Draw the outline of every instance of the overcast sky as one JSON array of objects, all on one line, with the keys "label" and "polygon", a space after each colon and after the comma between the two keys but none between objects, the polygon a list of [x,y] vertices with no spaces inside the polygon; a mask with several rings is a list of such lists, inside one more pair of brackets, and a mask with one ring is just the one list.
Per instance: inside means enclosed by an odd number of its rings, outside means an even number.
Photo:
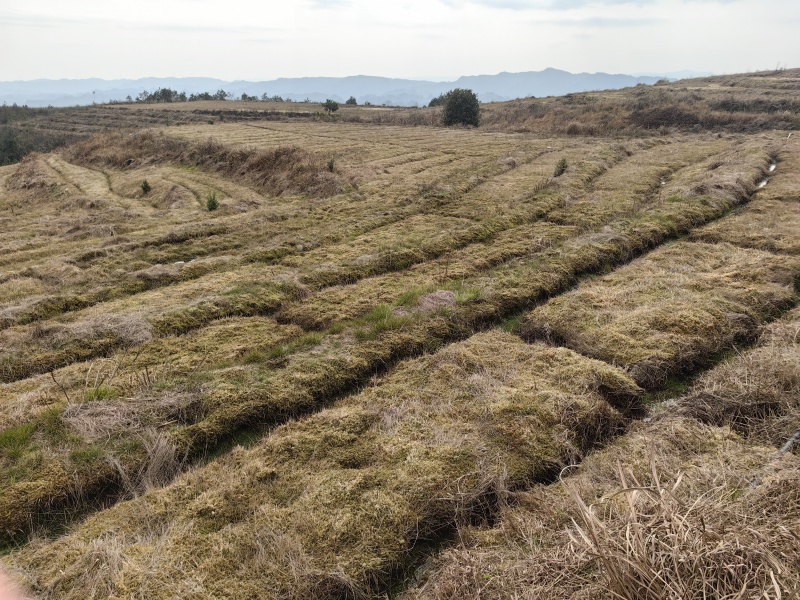
[{"label": "overcast sky", "polygon": [[661,73],[684,70],[730,73],[773,68],[777,66],[800,67],[800,0],[490,0],[258,0],[0,0],[0,81],[46,78],[118,78],[204,76],[230,80],[266,80],[279,77],[367,75],[442,80],[468,75],[541,70],[550,66],[574,72]]}]

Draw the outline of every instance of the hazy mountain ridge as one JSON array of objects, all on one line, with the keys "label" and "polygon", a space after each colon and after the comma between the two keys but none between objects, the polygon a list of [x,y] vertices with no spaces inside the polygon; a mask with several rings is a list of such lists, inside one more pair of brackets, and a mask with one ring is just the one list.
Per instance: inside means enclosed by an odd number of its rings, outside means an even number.
[{"label": "hazy mountain ridge", "polygon": [[107,80],[102,79],[13,81],[0,83],[0,102],[32,106],[69,106],[123,100],[128,96],[134,98],[144,90],[152,92],[159,88],[171,88],[188,94],[224,90],[238,97],[243,93],[260,96],[264,94],[297,100],[325,101],[328,97],[341,102],[354,95],[360,104],[366,103],[407,106],[426,105],[433,98],[453,88],[462,87],[473,89],[483,101],[499,101],[531,96],[540,97],[603,89],[617,89],[634,85],[655,83],[659,78],[646,76],[637,77],[622,74],[586,73],[573,74],[562,70],[550,68],[538,72],[504,73],[493,75],[463,76],[454,81],[437,82],[369,76],[285,78],[261,82],[228,81],[212,78],[154,78]]}]

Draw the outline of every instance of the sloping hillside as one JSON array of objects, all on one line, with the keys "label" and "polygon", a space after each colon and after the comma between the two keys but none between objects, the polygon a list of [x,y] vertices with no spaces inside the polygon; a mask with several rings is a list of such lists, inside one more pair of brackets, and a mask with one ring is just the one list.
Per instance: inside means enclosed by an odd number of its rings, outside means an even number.
[{"label": "sloping hillside", "polygon": [[[136,108],[86,109],[132,118],[58,152],[30,156],[0,170],[0,528],[5,564],[41,598],[372,597],[461,597],[596,594],[614,589],[604,556],[618,557],[628,512],[590,512],[595,500],[626,497],[622,489],[643,488],[630,507],[643,525],[697,501],[743,520],[707,522],[714,531],[733,523],[723,548],[746,547],[746,565],[722,587],[701,589],[721,597],[731,588],[792,594],[800,572],[795,553],[777,554],[790,535],[760,513],[771,503],[789,532],[798,515],[789,491],[798,473],[792,453],[769,459],[795,431],[797,367],[791,330],[800,277],[796,224],[800,169],[800,141],[790,133],[798,109],[752,112],[696,127],[674,122],[652,130],[634,123],[635,110],[606,129],[561,134],[563,110],[575,106],[586,122],[603,112],[595,106],[624,108],[643,91],[635,88],[589,100],[543,99],[539,134],[518,103],[486,106],[484,129],[453,129],[415,124],[413,111],[365,108],[333,118],[225,114],[157,128],[118,128],[135,123]],[[693,92],[659,86],[643,92],[654,108],[711,106],[725,94],[719,80],[697,81]],[[730,80],[756,98],[795,84],[795,70],[768,77],[744,76]],[[710,551],[689,511],[685,552]],[[717,581],[728,564],[725,557],[702,564],[705,579]],[[559,565],[564,577],[548,583],[543,565]],[[164,120],[184,109],[148,107]],[[751,475],[765,468],[755,492],[747,491]],[[659,526],[641,535],[674,535]],[[674,502],[661,492],[675,486]]]}]

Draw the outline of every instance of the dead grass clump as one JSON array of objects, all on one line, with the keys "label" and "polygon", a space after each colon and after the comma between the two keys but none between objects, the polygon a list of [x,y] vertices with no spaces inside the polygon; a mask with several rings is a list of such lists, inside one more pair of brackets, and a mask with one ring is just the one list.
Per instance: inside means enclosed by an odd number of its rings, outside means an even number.
[{"label": "dead grass clump", "polygon": [[69,160],[80,164],[119,169],[129,169],[151,164],[169,163],[200,168],[251,183],[275,195],[294,193],[301,193],[319,196],[330,196],[339,192],[342,184],[339,174],[330,172],[326,167],[323,159],[298,146],[283,146],[263,150],[230,147],[210,139],[204,142],[188,142],[157,134],[151,131],[134,133],[116,132],[101,134],[70,147],[65,154]]},{"label": "dead grass clump", "polygon": [[188,208],[197,206],[197,200],[190,190],[180,185],[172,185],[166,193],[153,199],[152,204],[155,208],[164,209],[173,209]]},{"label": "dead grass clump", "polygon": [[715,425],[727,425],[743,435],[780,447],[800,428],[800,321],[800,312],[796,309],[784,318],[765,329],[757,346],[722,363],[700,377],[685,396],[678,401],[680,412]]},{"label": "dead grass clump", "polygon": [[42,155],[35,153],[31,153],[24,158],[19,164],[14,172],[6,180],[6,187],[10,190],[26,190],[46,188],[57,186],[60,182],[47,167],[42,164],[43,160]]},{"label": "dead grass clump", "polygon": [[95,338],[113,337],[117,339],[120,345],[130,347],[146,343],[152,339],[152,329],[149,323],[139,314],[116,314],[104,315],[78,322],[64,325],[56,323],[50,324],[42,322],[38,322],[31,326],[29,333],[31,339],[46,347],[55,348],[61,348],[78,340],[87,340]]},{"label": "dead grass clump", "polygon": [[9,343],[0,356],[0,380],[6,382],[16,381],[36,374],[45,373],[72,363],[90,359],[120,347],[127,348],[138,346],[151,340],[153,336],[153,329],[149,322],[139,313],[125,314],[105,314],[68,324],[37,322],[25,329],[4,332]]},{"label": "dead grass clump", "polygon": [[[220,459],[186,474],[172,485],[104,511],[60,539],[15,553],[11,559],[43,597],[81,598],[87,595],[80,576],[60,563],[86,554],[89,542],[111,533],[121,541],[123,569],[103,582],[114,587],[111,595],[124,595],[155,575],[163,583],[147,597],[173,598],[192,580],[198,595],[244,598],[266,593],[276,597],[296,597],[298,589],[317,597],[368,596],[385,590],[392,573],[409,565],[413,548],[423,540],[435,540],[458,523],[487,522],[509,489],[553,477],[564,464],[578,459],[619,431],[625,419],[606,399],[626,407],[636,402],[641,391],[617,369],[561,348],[528,345],[505,333],[479,334],[434,354],[405,362],[384,380],[310,417],[288,423],[249,449],[238,448]],[[147,525],[136,517],[151,506],[159,515],[165,533],[156,540],[146,537]],[[149,568],[157,554],[160,558],[157,576]],[[186,563],[196,565],[187,573]]]},{"label": "dead grass clump", "polygon": [[[796,576],[789,565],[781,560],[784,545],[796,543],[788,528],[771,526],[769,531],[756,529],[750,519],[742,517],[732,506],[736,494],[721,486],[688,503],[678,495],[680,479],[668,487],[662,486],[657,469],[653,466],[652,485],[644,485],[620,466],[619,481],[627,506],[621,512],[618,505],[608,504],[612,514],[598,515],[595,506],[588,506],[576,493],[574,497],[579,509],[580,519],[570,536],[575,545],[597,561],[601,579],[614,597],[641,600],[658,600],[672,598],[730,598],[773,593],[780,597],[782,591],[790,592]],[[791,513],[800,512],[797,497],[792,505],[783,507]],[[772,489],[772,501],[778,501]]]},{"label": "dead grass clump", "polygon": [[184,267],[184,264],[161,264],[159,263],[147,268],[136,271],[131,274],[142,281],[149,287],[156,287],[180,280],[180,274]]},{"label": "dead grass clump", "polygon": [[[430,561],[428,571],[401,596],[404,600],[428,598],[519,598],[630,599],[794,597],[800,590],[800,559],[796,532],[800,526],[800,463],[796,457],[785,456],[777,463],[770,463],[775,451],[745,443],[725,429],[709,427],[692,420],[671,417],[639,425],[587,459],[573,472],[564,472],[561,481],[515,495],[516,504],[504,510],[495,528],[465,527],[460,530],[461,544]],[[752,476],[768,464],[772,465],[762,483],[751,488]]]},{"label": "dead grass clump", "polygon": [[120,459],[109,455],[108,460],[117,471],[121,482],[121,488],[124,496],[130,498],[137,497],[151,490],[160,488],[171,482],[184,467],[185,460],[179,457],[175,445],[164,435],[153,429],[148,429],[140,434],[140,442],[146,456],[145,460],[136,462],[133,468]]},{"label": "dead grass clump", "polygon": [[555,340],[588,355],[625,367],[639,384],[648,388],[657,387],[670,376],[688,372],[710,362],[717,354],[754,337],[758,324],[794,303],[794,280],[800,270],[797,260],[733,246],[680,242],[662,248],[598,280],[586,282],[574,291],[552,300],[531,312],[525,319],[521,329],[525,337]]},{"label": "dead grass clump", "polygon": [[456,296],[455,292],[447,290],[436,290],[436,291],[420,296],[418,302],[419,310],[423,312],[432,312],[444,307],[451,307],[456,305]]}]

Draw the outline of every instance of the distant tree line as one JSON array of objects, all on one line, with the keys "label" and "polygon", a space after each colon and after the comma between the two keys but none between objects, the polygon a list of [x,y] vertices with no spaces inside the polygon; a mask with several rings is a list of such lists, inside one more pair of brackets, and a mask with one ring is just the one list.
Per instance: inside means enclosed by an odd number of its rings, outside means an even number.
[{"label": "distant tree line", "polygon": [[213,94],[206,92],[188,95],[184,92],[179,92],[170,88],[160,88],[153,92],[143,91],[134,99],[129,96],[126,99],[127,102],[146,103],[170,103],[185,102],[205,100],[226,100],[231,99],[233,95],[221,89]]},{"label": "distant tree line", "polygon": [[[128,96],[124,102],[118,101],[111,101],[112,104],[125,103],[169,103],[203,101],[222,101],[235,100],[249,102],[292,102],[290,98],[285,99],[278,95],[269,96],[266,92],[260,96],[243,93],[237,98],[233,93],[220,89],[213,93],[208,92],[194,93],[188,95],[184,92],[179,92],[170,88],[160,88],[153,92],[143,91],[134,98]],[[307,98],[304,102],[311,102]]]}]

